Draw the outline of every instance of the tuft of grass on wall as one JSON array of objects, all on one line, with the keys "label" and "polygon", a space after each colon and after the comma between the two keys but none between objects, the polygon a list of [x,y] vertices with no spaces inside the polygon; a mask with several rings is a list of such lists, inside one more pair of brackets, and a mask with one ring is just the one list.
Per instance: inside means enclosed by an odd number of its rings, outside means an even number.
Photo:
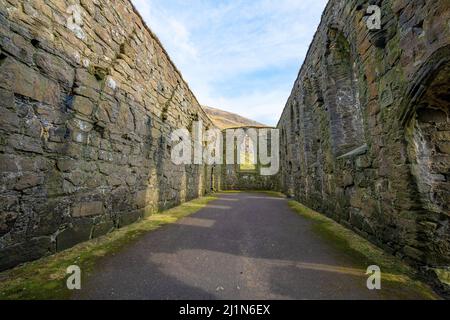
[{"label": "tuft of grass on wall", "polygon": [[72,292],[66,288],[66,281],[68,277],[66,270],[68,266],[75,265],[81,267],[83,277],[88,277],[98,259],[118,251],[139,238],[146,233],[179,220],[198,211],[217,198],[213,196],[207,196],[184,203],[179,206],[157,214],[152,215],[131,225],[124,227],[104,236],[78,245],[70,249],[42,259],[22,265],[6,272],[0,273],[0,300],[53,300],[70,298]]},{"label": "tuft of grass on wall", "polygon": [[383,291],[396,290],[400,285],[403,289],[405,299],[440,299],[429,286],[416,279],[414,270],[397,257],[392,256],[365,239],[331,219],[303,205],[296,201],[289,201],[288,204],[295,212],[313,222],[313,229],[318,235],[352,260],[357,265],[361,267],[361,274],[364,275],[367,267],[371,265],[376,265],[380,267],[382,272]]}]

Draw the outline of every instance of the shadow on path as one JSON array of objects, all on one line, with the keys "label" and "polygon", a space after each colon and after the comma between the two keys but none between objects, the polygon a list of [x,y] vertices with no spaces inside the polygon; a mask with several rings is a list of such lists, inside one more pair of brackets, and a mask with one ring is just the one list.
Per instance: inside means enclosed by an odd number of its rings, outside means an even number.
[{"label": "shadow on path", "polygon": [[72,298],[79,299],[279,299],[358,299],[405,298],[401,290],[369,291],[366,286],[365,266],[354,261],[328,244],[313,232],[311,222],[297,215],[288,207],[287,200],[257,193],[235,193],[231,194],[219,194],[219,198],[195,214],[170,225],[149,233],[136,242],[115,255],[103,258],[97,265],[92,275],[83,282],[83,289]]}]

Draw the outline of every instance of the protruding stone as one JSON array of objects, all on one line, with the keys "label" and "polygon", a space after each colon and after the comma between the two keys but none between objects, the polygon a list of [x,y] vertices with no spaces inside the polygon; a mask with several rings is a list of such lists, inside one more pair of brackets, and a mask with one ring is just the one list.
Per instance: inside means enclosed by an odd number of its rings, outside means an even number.
[{"label": "protruding stone", "polygon": [[29,188],[34,187],[43,183],[44,181],[43,177],[39,174],[35,173],[25,173],[18,177],[18,178],[14,186],[15,191],[16,190],[23,190]]}]

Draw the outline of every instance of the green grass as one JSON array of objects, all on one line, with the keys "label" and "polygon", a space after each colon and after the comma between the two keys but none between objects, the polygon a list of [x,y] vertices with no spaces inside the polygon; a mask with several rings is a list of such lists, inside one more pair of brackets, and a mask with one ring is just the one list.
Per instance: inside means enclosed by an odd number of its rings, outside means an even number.
[{"label": "green grass", "polygon": [[65,271],[69,265],[78,265],[81,269],[83,278],[88,277],[98,259],[118,251],[134,241],[144,234],[167,224],[173,223],[182,218],[197,212],[211,201],[217,199],[214,195],[194,200],[160,213],[152,215],[136,223],[117,230],[107,235],[78,245],[70,249],[42,259],[22,265],[6,272],[0,273],[0,300],[21,299],[25,300],[46,299],[68,299],[72,292],[66,288],[66,280],[68,276]]},{"label": "green grass", "polygon": [[366,268],[371,265],[376,265],[380,267],[382,272],[382,288],[381,293],[390,294],[395,293],[401,299],[440,299],[428,286],[416,279],[414,270],[398,258],[388,254],[365,239],[331,219],[295,201],[289,201],[288,204],[295,212],[313,222],[313,230],[322,238],[344,255],[348,257],[360,270],[361,276],[365,276]]}]

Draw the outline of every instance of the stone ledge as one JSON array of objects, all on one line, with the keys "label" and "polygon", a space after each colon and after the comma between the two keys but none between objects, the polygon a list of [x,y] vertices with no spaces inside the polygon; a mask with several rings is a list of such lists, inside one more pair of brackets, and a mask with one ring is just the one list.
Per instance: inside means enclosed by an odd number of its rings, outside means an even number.
[{"label": "stone ledge", "polygon": [[356,157],[359,156],[364,155],[367,153],[368,149],[368,145],[366,144],[356,148],[353,150],[343,155],[338,157],[337,160],[343,159]]}]

